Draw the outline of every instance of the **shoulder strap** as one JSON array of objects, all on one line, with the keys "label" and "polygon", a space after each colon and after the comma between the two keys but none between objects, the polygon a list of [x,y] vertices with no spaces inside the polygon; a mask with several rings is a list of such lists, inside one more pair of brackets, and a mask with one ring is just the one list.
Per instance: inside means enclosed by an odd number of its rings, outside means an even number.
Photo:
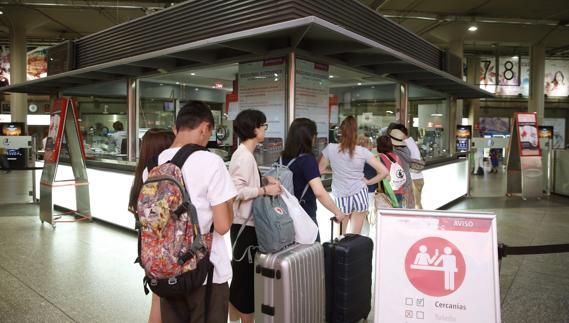
[{"label": "shoulder strap", "polygon": [[189,156],[193,153],[197,151],[204,150],[208,150],[204,147],[199,145],[193,144],[188,144],[183,146],[182,146],[178,152],[173,157],[170,162],[174,164],[180,168],[182,168],[185,162]]},{"label": "shoulder strap", "polygon": [[304,153],[302,154],[301,154],[298,156],[294,158],[292,158],[286,166],[289,167],[299,158],[307,154]]},{"label": "shoulder strap", "polygon": [[396,154],[398,153],[392,152],[394,153],[387,154],[387,157],[393,162],[391,163],[395,163],[400,164],[400,160],[398,155]]},{"label": "shoulder strap", "polygon": [[384,165],[388,167],[389,168],[392,162],[390,158],[385,154],[384,153],[380,153],[379,156]]},{"label": "shoulder strap", "polygon": [[303,203],[303,198],[307,192],[309,187],[309,186],[308,182],[304,188],[299,200],[300,203]]}]

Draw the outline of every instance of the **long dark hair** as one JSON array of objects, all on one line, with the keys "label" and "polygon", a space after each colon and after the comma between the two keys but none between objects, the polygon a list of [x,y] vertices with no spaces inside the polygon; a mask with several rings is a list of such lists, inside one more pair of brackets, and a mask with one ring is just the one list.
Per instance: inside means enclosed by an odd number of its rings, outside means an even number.
[{"label": "long dark hair", "polygon": [[357,123],[356,119],[352,116],[347,116],[342,122],[340,126],[341,137],[340,146],[340,150],[343,154],[347,150],[352,159],[355,148],[357,144]]},{"label": "long dark hair", "polygon": [[293,121],[289,129],[284,149],[281,157],[290,159],[298,157],[301,154],[312,154],[313,142],[317,134],[317,128],[315,122],[306,118],[298,118]]},{"label": "long dark hair", "polygon": [[174,140],[174,133],[168,129],[152,128],[147,131],[142,138],[139,160],[135,170],[135,175],[132,187],[130,193],[129,203],[128,208],[130,212],[136,213],[138,196],[143,183],[142,178],[143,172],[150,160],[150,159],[171,146]]}]

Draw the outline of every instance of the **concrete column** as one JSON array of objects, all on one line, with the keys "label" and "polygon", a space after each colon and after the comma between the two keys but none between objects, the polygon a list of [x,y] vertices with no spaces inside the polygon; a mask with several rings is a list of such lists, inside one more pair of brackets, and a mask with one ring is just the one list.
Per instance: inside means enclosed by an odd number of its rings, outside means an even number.
[{"label": "concrete column", "polygon": [[542,44],[538,44],[530,47],[530,82],[528,106],[528,112],[537,112],[538,124],[542,123],[544,116],[544,105],[545,101],[544,96],[545,61],[545,46]]},{"label": "concrete column", "polygon": [[140,104],[139,80],[132,78],[127,80],[127,94],[128,116],[128,127],[127,131],[128,135],[127,154],[129,161],[136,161],[139,156],[138,133]]},{"label": "concrete column", "polygon": [[410,123],[409,113],[408,108],[408,82],[403,82],[398,84],[396,82],[395,91],[395,95],[394,93],[396,104],[396,121],[404,125],[409,129],[411,124]]},{"label": "concrete column", "polygon": [[[27,75],[26,35],[26,31],[24,27],[14,24],[10,27],[10,38],[11,42],[10,51],[10,79],[11,85],[26,81]],[[11,117],[13,122],[26,122],[27,118],[27,108],[28,104],[27,99],[27,94],[15,93],[11,93],[10,96]]]},{"label": "concrete column", "polygon": [[[468,99],[469,113],[468,115],[469,123],[473,127],[472,134],[473,137],[480,137],[480,130],[475,128],[479,127],[480,109],[480,99]],[[475,86],[479,83],[480,77],[480,60],[478,57],[468,58],[467,63],[468,74],[467,77],[467,83]]]},{"label": "concrete column", "polygon": [[[456,145],[454,145],[454,141],[456,136],[456,125],[461,124],[463,112],[463,108],[464,104],[462,99],[458,99],[450,96],[449,101],[449,126],[450,128],[448,132],[449,134],[449,150],[453,155],[456,151]],[[464,44],[463,39],[456,39],[449,42],[449,52],[454,55],[460,58],[461,62],[460,74],[458,76],[461,80],[463,75],[462,61],[463,57]]]}]

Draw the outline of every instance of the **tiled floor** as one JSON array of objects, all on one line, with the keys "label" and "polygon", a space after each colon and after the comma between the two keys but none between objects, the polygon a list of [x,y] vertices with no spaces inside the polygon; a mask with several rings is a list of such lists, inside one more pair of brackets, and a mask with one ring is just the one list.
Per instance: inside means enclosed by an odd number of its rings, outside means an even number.
[{"label": "tiled floor", "polygon": [[[142,270],[133,263],[136,251],[136,238],[133,233],[98,223],[59,224],[55,230],[39,222],[37,206],[30,204],[5,204],[9,202],[27,202],[25,176],[13,173],[0,176],[0,258],[0,322],[143,322],[147,319],[150,297],[144,295],[142,288]],[[500,277],[503,322],[569,322],[569,253],[537,256],[511,256],[503,259]],[[498,217],[498,240],[511,245],[569,243],[569,199],[557,196],[540,200],[524,201],[518,198],[492,197],[464,199],[448,208],[455,210],[485,210],[495,212]],[[329,234],[327,215],[323,213],[320,217],[322,239],[326,240]]]}]

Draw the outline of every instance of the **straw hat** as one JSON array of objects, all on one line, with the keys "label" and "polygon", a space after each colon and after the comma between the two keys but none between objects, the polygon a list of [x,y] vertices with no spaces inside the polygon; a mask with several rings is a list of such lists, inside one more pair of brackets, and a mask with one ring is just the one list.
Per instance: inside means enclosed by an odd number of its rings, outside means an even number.
[{"label": "straw hat", "polygon": [[392,129],[390,133],[389,132],[389,136],[391,139],[392,145],[395,146],[406,146],[406,144],[403,140],[407,139],[406,138],[405,134],[400,130],[398,129]]}]

